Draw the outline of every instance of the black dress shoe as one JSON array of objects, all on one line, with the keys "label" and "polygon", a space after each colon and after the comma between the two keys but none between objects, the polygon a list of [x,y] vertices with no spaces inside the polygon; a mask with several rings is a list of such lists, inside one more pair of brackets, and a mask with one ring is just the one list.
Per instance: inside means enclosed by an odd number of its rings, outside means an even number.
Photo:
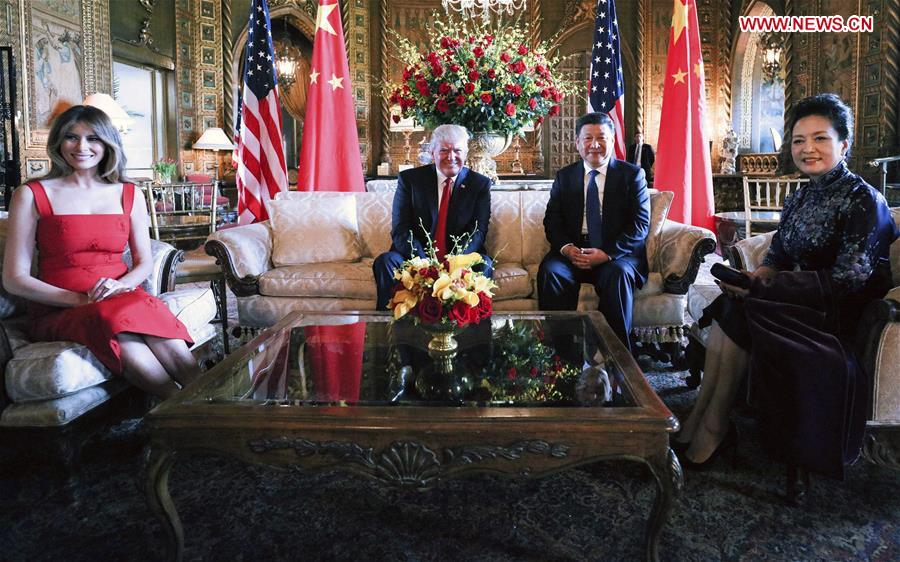
[{"label": "black dress shoe", "polygon": [[689,460],[686,455],[682,455],[683,459],[681,465],[685,468],[693,470],[705,470],[711,467],[717,458],[730,452],[732,468],[736,468],[737,462],[737,450],[739,439],[737,427],[731,422],[725,437],[719,444],[710,456],[703,461],[697,462]]}]

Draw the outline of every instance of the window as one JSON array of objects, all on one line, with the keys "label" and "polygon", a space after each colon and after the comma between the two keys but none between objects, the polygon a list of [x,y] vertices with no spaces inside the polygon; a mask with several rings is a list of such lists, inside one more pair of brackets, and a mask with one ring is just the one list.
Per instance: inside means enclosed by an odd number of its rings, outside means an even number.
[{"label": "window", "polygon": [[132,177],[152,177],[152,163],[166,156],[167,152],[166,140],[165,91],[166,72],[146,66],[136,65],[116,60],[113,64],[113,96],[134,121],[122,137],[127,163],[128,175]]}]

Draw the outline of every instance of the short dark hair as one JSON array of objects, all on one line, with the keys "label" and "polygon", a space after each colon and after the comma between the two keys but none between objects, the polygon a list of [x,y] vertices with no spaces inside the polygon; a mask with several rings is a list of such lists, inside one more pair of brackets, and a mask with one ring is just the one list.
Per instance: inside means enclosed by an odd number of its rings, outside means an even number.
[{"label": "short dark hair", "polygon": [[823,93],[805,98],[796,104],[792,113],[789,117],[786,129],[787,133],[792,133],[793,128],[800,119],[815,115],[827,118],[837,133],[841,141],[847,140],[852,141],[854,123],[852,111],[838,95],[831,93]]},{"label": "short dark hair", "polygon": [[608,127],[612,133],[615,133],[615,128],[612,120],[606,113],[594,112],[593,113],[589,113],[582,116],[576,121],[575,130],[576,137],[578,137],[582,128],[586,125],[604,125]]},{"label": "short dark hair", "polygon": [[853,140],[854,118],[851,110],[839,96],[833,93],[822,93],[805,98],[796,103],[787,113],[784,134],[784,141],[779,159],[779,173],[788,173],[795,170],[791,154],[791,139],[793,135],[793,129],[798,121],[808,116],[820,116],[828,119],[838,135],[840,141],[848,140],[848,150],[845,154],[845,157],[849,155],[849,146]]}]

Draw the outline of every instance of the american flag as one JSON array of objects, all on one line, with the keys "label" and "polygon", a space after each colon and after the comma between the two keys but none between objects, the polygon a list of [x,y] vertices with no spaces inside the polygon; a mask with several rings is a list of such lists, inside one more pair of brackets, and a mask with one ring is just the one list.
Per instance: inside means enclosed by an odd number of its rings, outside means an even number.
[{"label": "american flag", "polygon": [[267,220],[266,202],[273,198],[278,191],[287,191],[288,184],[284,144],[282,138],[281,104],[276,86],[277,76],[274,64],[274,55],[268,6],[266,0],[253,0],[250,9],[247,45],[244,54],[244,72],[235,129],[235,147],[234,158],[237,163],[238,223],[243,224]]},{"label": "american flag", "polygon": [[614,0],[598,0],[596,9],[595,26],[590,75],[589,107],[592,112],[608,113],[614,123],[615,141],[615,155],[617,159],[624,160],[626,154],[624,128],[624,86],[620,51],[619,31]]}]

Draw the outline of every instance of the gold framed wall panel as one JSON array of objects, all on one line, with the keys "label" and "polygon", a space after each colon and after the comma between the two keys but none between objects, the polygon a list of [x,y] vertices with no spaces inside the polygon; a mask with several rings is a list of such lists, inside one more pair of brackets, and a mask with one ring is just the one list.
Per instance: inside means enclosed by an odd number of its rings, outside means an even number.
[{"label": "gold framed wall panel", "polygon": [[[108,27],[108,1],[58,2],[54,0],[19,0],[16,12],[18,17],[18,33],[14,42],[20,55],[19,66],[22,70],[20,88],[24,127],[22,142],[24,157],[43,155],[49,129],[48,120],[66,104],[79,104],[87,94],[98,91],[111,92],[111,50]],[[11,29],[12,6],[8,1],[4,8],[7,32]]]},{"label": "gold framed wall panel", "polygon": [[368,2],[377,2],[377,0],[347,0],[343,2],[342,20],[348,63],[349,78],[354,105],[354,110],[360,149],[360,156],[364,174],[375,170],[373,145],[374,131],[370,118],[373,107],[380,107],[379,97],[374,94],[370,80],[372,63],[370,54],[371,28],[369,20],[370,16]]}]

